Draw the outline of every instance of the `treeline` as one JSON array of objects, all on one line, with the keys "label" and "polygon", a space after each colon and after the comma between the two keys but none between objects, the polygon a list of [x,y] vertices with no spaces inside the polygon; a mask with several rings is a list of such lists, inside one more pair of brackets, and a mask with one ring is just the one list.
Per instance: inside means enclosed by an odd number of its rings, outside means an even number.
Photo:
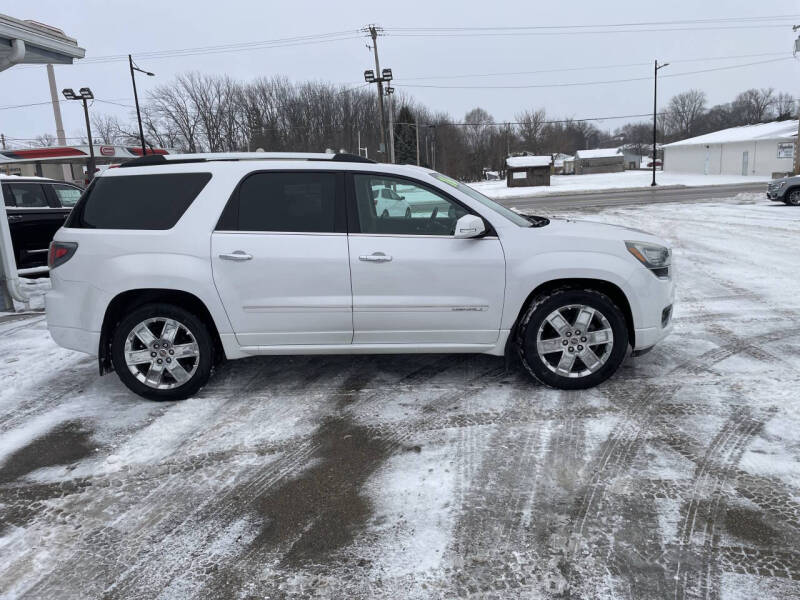
[{"label": "treeline", "polygon": [[[329,149],[360,153],[380,161],[387,160],[378,150],[380,138],[378,109],[374,87],[350,89],[324,82],[293,83],[282,77],[263,78],[250,82],[239,82],[228,77],[188,73],[154,89],[143,103],[142,114],[146,140],[151,146],[173,148],[186,152],[263,150],[320,152]],[[578,149],[629,144],[647,155],[652,139],[652,120],[624,124],[613,130],[602,130],[591,122],[565,118],[552,118],[542,109],[521,110],[511,123],[498,123],[486,109],[476,107],[458,120],[443,112],[436,112],[399,92],[394,97],[396,163],[416,163],[419,138],[420,162],[459,178],[472,180],[480,178],[484,169],[503,170],[506,155],[527,151],[535,154],[574,153]],[[728,127],[791,117],[795,114],[793,96],[770,89],[747,89],[729,103],[708,107],[705,93],[693,89],[670,98],[658,118],[658,140],[668,142]],[[93,134],[100,143],[138,143],[138,128],[134,120],[123,122],[109,115],[96,115],[93,120]]]}]

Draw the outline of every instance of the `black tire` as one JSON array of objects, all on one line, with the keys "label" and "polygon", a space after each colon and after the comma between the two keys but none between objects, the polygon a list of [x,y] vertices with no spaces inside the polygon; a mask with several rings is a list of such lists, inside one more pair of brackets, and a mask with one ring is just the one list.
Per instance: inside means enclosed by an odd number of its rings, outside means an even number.
[{"label": "black tire", "polygon": [[383,209],[385,210],[381,213],[381,218],[388,218],[389,216],[388,210],[387,209]]},{"label": "black tire", "polygon": [[[537,380],[547,386],[560,389],[585,389],[598,385],[616,372],[626,356],[629,343],[628,329],[622,311],[606,294],[590,289],[559,289],[535,298],[523,315],[517,329],[516,344],[520,359],[528,372]],[[609,350],[604,346],[599,347],[608,352],[606,360],[598,370],[583,376],[569,377],[554,372],[545,362],[537,350],[537,335],[545,319],[555,311],[571,305],[585,305],[599,311],[608,322],[613,333],[613,341]]]},{"label": "black tire", "polygon": [[[133,392],[147,399],[163,401],[185,399],[197,393],[208,382],[214,362],[214,345],[212,337],[206,324],[194,314],[176,305],[163,303],[149,303],[136,308],[117,325],[112,336],[111,351],[114,368],[122,382]],[[127,337],[137,325],[149,319],[173,319],[183,325],[195,339],[199,353],[194,371],[184,383],[178,385],[170,373],[173,387],[166,389],[158,389],[149,386],[138,379],[126,364],[125,355],[125,346]],[[193,360],[190,365],[195,366]]]},{"label": "black tire", "polygon": [[405,213],[405,217],[406,219],[411,218],[412,215],[410,207],[406,209]]},{"label": "black tire", "polygon": [[787,205],[794,206],[800,206],[800,188],[794,189],[789,191],[786,195],[784,201]]}]

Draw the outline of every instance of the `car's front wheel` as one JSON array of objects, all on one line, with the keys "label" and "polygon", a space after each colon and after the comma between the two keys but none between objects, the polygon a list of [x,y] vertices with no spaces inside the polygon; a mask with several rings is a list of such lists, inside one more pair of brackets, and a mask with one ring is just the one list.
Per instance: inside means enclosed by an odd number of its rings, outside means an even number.
[{"label": "car's front wheel", "polygon": [[521,319],[517,332],[517,348],[523,364],[530,374],[545,385],[562,389],[582,389],[592,387],[604,381],[618,369],[625,357],[628,346],[628,331],[623,312],[606,294],[590,289],[562,289],[535,298]]},{"label": "car's front wheel", "polygon": [[795,189],[790,191],[785,198],[785,203],[789,205],[796,206],[800,206],[800,189]]},{"label": "car's front wheel", "polygon": [[194,314],[178,306],[161,303],[150,303],[135,309],[118,324],[112,338],[112,358],[116,372],[124,384],[135,393],[146,398],[156,400],[179,400],[192,396],[208,381],[213,363],[213,342],[207,326]]}]

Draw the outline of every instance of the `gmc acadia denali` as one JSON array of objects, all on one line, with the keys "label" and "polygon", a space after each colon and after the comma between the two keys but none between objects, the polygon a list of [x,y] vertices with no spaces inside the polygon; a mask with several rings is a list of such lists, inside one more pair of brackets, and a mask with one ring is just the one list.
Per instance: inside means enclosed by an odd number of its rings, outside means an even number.
[{"label": "gmc acadia denali", "polygon": [[101,374],[114,370],[133,392],[150,399],[181,399],[193,395],[206,383],[216,362],[254,355],[392,353],[517,353],[528,372],[543,384],[564,389],[590,388],[616,372],[631,346],[636,355],[647,351],[670,332],[674,287],[670,248],[665,241],[641,231],[594,223],[521,216],[455,180],[421,167],[378,164],[353,155],[248,153],[142,157],[96,176],[56,235],[49,251],[52,286],[46,300],[49,331],[59,345],[98,356]]}]

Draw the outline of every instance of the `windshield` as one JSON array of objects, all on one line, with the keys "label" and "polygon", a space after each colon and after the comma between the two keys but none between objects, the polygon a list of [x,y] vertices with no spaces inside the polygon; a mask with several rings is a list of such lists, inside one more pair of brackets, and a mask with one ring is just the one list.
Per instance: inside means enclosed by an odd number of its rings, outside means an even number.
[{"label": "windshield", "polygon": [[483,205],[501,215],[515,224],[521,227],[533,227],[531,221],[525,217],[505,207],[485,196],[476,190],[465,184],[439,173],[430,173],[434,178],[453,187],[466,194]]}]

